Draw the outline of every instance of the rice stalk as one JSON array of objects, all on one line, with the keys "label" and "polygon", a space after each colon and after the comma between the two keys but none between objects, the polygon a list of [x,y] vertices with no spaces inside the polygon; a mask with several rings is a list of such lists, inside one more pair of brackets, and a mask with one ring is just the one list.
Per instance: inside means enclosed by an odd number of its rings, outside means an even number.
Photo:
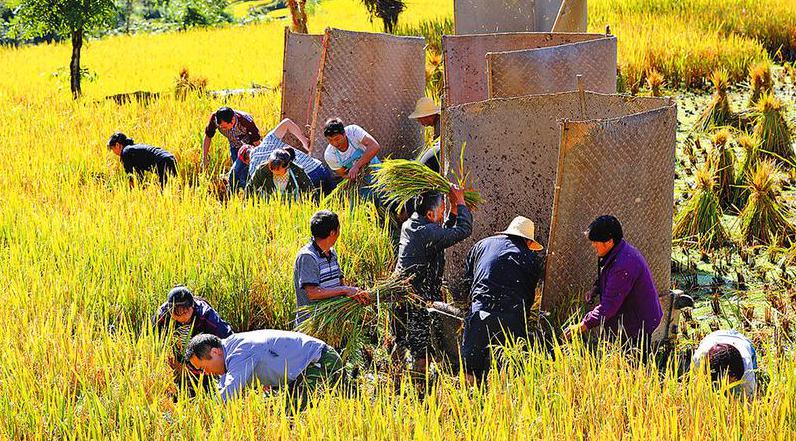
[{"label": "rice stalk", "polygon": [[796,156],[791,145],[792,137],[791,129],[785,117],[786,109],[782,101],[772,94],[768,93],[761,97],[756,107],[757,113],[755,120],[754,135],[761,141],[760,149],[769,156],[777,160],[787,162],[795,160]]},{"label": "rice stalk", "polygon": [[714,134],[712,141],[713,146],[712,153],[712,165],[716,179],[716,183],[717,187],[716,191],[722,210],[729,210],[734,204],[737,191],[737,183],[735,171],[735,156],[731,143],[730,145],[731,137],[729,130],[724,129]]},{"label": "rice stalk", "polygon": [[414,293],[410,282],[412,278],[403,278],[394,275],[377,283],[368,290],[372,303],[364,306],[352,298],[345,296],[324,300],[299,308],[298,313],[307,313],[310,317],[300,324],[297,330],[316,337],[337,348],[343,348],[342,355],[344,360],[359,363],[362,351],[371,336],[378,332],[389,333],[389,329],[378,329],[380,312],[389,314],[395,304],[402,302],[423,302]]},{"label": "rice stalk", "polygon": [[711,75],[711,81],[714,87],[714,93],[711,101],[708,106],[699,117],[695,125],[695,129],[699,131],[707,131],[715,127],[725,126],[734,123],[737,119],[737,115],[732,111],[728,96],[729,80],[729,73],[724,69],[717,69]]},{"label": "rice stalk", "polygon": [[[403,207],[407,202],[428,191],[437,191],[444,194],[450,193],[452,187],[451,183],[440,174],[415,161],[399,159],[385,160],[374,174],[374,183],[372,187],[384,198],[384,202],[389,206],[398,207]],[[469,208],[476,208],[482,201],[479,193],[473,189],[465,187],[465,201]]]},{"label": "rice stalk", "polygon": [[771,93],[773,89],[773,80],[771,72],[771,62],[767,60],[762,60],[762,61],[752,66],[749,72],[749,82],[751,90],[751,94],[749,102],[749,106],[756,106],[761,98],[765,95]]},{"label": "rice stalk", "polygon": [[674,238],[684,241],[689,246],[694,246],[702,252],[716,249],[724,245],[728,240],[728,235],[721,221],[722,211],[715,187],[715,178],[710,164],[706,163],[697,171],[695,178],[695,188],[692,196],[675,218],[673,233]]},{"label": "rice stalk", "polygon": [[740,236],[744,242],[751,245],[757,244],[782,245],[786,240],[790,243],[796,234],[796,229],[789,219],[789,211],[782,201],[782,184],[784,176],[780,168],[772,160],[763,160],[757,166],[752,173],[746,176],[746,187],[749,193],[747,204],[740,213],[738,220]]}]

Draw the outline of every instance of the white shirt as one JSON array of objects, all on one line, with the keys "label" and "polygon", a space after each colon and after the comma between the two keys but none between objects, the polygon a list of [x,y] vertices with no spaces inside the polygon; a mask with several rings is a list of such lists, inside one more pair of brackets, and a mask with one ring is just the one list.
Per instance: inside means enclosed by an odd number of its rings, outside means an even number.
[{"label": "white shirt", "polygon": [[712,347],[718,344],[727,344],[736,348],[743,358],[744,372],[742,379],[743,382],[742,387],[746,396],[750,398],[754,397],[756,392],[756,379],[755,372],[758,366],[757,363],[756,352],[752,343],[747,337],[735,330],[719,330],[708,335],[701,341],[699,346],[693,356],[692,363],[693,369],[698,369],[702,361],[707,359],[707,355]]},{"label": "white shirt", "polygon": [[[349,125],[345,127],[345,136],[347,137],[349,146],[345,152],[342,152],[332,145],[328,144],[324,154],[324,159],[332,170],[338,170],[343,169],[350,170],[357,161],[363,156],[367,149],[361,142],[370,134],[358,125]],[[377,165],[380,161],[375,156],[369,163]]]}]

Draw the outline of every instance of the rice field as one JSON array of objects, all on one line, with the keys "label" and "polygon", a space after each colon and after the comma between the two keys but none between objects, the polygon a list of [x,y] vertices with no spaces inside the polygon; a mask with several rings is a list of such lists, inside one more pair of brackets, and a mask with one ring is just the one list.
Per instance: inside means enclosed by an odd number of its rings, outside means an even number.
[{"label": "rice field", "polygon": [[[588,351],[580,346],[507,350],[505,368],[492,371],[489,387],[466,388],[456,376],[442,375],[423,396],[405,377],[397,388],[380,381],[366,382],[354,396],[336,390],[319,396],[303,413],[287,407],[284,395],[266,396],[255,391],[226,406],[208,394],[190,398],[176,390],[166,359],[171,349],[149,333],[149,316],[174,284],[183,283],[211,302],[236,330],[288,326],[293,311],[292,270],[295,253],[309,238],[308,218],[320,206],[310,202],[288,205],[232,200],[222,205],[211,194],[210,179],[224,168],[228,150],[219,136],[214,141],[211,174],[197,171],[204,127],[209,114],[223,103],[251,112],[261,128],[273,126],[278,120],[283,22],[154,35],[116,36],[86,44],[83,62],[97,78],[84,84],[85,99],[72,102],[62,68],[68,64],[69,46],[55,45],[0,49],[0,105],[4,111],[0,124],[0,291],[5,317],[0,335],[0,437],[4,439],[468,439],[542,438],[547,439],[738,439],[742,438],[793,439],[796,434],[796,364],[789,339],[770,340],[761,347],[761,365],[770,381],[762,397],[750,404],[714,391],[706,377],[680,378],[632,361],[614,346]],[[620,1],[594,0],[590,26],[601,31],[607,22],[620,38],[620,64],[627,78],[640,80],[654,66],[670,85],[696,84],[719,63],[742,79],[750,61],[762,58],[794,28],[796,1],[760,2],[690,0]],[[326,201],[323,206],[339,212],[344,229],[337,247],[346,277],[366,286],[393,270],[393,258],[387,232],[376,223],[373,208]],[[161,192],[155,184],[129,189],[117,158],[105,149],[108,135],[122,129],[134,139],[167,148],[176,154],[183,179]],[[210,89],[264,86],[272,89],[260,95],[221,99],[193,96],[117,106],[103,96],[139,90],[171,93],[180,68],[207,78]],[[315,33],[329,25],[359,30],[378,30],[355,0],[324,0],[309,21]],[[451,0],[410,0],[400,24],[411,25],[452,16]]]}]

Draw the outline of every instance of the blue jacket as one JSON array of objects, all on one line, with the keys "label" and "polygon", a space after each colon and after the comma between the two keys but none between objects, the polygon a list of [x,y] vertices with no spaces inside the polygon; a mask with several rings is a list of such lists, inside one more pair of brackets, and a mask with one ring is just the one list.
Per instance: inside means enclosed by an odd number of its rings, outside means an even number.
[{"label": "blue jacket", "polygon": [[465,281],[469,289],[472,302],[471,312],[483,311],[497,313],[513,314],[520,318],[525,317],[527,311],[534,303],[536,287],[541,273],[541,259],[536,252],[530,250],[523,239],[506,235],[497,235],[483,239],[474,245],[468,254],[465,263]]}]

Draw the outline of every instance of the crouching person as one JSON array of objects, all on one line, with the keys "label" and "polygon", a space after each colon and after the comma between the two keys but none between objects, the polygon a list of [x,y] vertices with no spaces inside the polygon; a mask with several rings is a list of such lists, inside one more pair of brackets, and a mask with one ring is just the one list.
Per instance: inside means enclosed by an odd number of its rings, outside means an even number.
[{"label": "crouching person", "polygon": [[130,185],[133,185],[133,175],[136,175],[139,179],[143,179],[144,173],[152,171],[158,175],[159,181],[161,186],[165,185],[170,176],[176,176],[177,172],[177,165],[175,157],[169,152],[163,149],[143,144],[136,144],[133,139],[129,138],[123,133],[117,132],[112,135],[108,142],[108,148],[120,157],[125,173],[130,175]]},{"label": "crouching person", "polygon": [[483,239],[474,245],[465,260],[465,281],[468,285],[472,303],[470,313],[466,316],[461,352],[467,382],[471,384],[485,377],[490,367],[489,346],[503,344],[514,339],[527,338],[527,322],[528,312],[534,303],[536,287],[541,273],[541,258],[537,253],[544,248],[534,240],[535,226],[531,220],[520,216],[514,219],[506,230],[494,236]]},{"label": "crouching person", "polygon": [[247,182],[246,189],[247,196],[258,196],[267,198],[275,194],[290,200],[299,200],[302,194],[311,193],[314,189],[313,183],[302,167],[295,163],[296,151],[291,148],[273,150],[265,163],[259,165]]},{"label": "crouching person", "polygon": [[639,250],[624,240],[622,225],[614,216],[599,216],[591,224],[587,232],[588,238],[598,258],[598,276],[590,297],[599,300],[599,304],[586,315],[581,322],[572,326],[565,331],[565,338],[601,326],[608,336],[623,336],[635,344],[643,343],[645,347],[649,346],[649,337],[659,324],[663,315],[662,310],[650,269],[644,257]]},{"label": "crouching person", "polygon": [[729,384],[738,383],[732,388],[733,393],[741,395],[748,399],[754,398],[757,393],[757,386],[756,371],[758,367],[756,352],[753,344],[747,337],[735,330],[720,330],[707,335],[701,342],[693,356],[692,363],[692,369],[709,368],[712,381],[718,386],[724,379]]},{"label": "crouching person", "polygon": [[220,376],[218,386],[221,398],[225,402],[242,394],[243,390],[258,383],[267,390],[287,386],[296,391],[305,393],[314,391],[324,383],[331,385],[337,382],[342,376],[342,361],[338,353],[323,341],[298,332],[275,330],[258,330],[236,334],[224,339],[208,334],[196,335],[190,342],[185,352],[185,359],[206,375]]},{"label": "crouching person", "polygon": [[[185,363],[183,358],[184,344],[191,337],[201,334],[207,334],[214,335],[220,338],[225,338],[233,334],[233,329],[227,322],[223,320],[207,301],[193,296],[192,292],[184,286],[177,286],[169,292],[166,302],[161,305],[152,322],[157,332],[173,332],[177,338],[174,356],[169,358],[169,364],[175,371],[177,383],[189,385],[198,378],[200,372]],[[207,387],[209,383],[205,382],[203,386]]]}]

